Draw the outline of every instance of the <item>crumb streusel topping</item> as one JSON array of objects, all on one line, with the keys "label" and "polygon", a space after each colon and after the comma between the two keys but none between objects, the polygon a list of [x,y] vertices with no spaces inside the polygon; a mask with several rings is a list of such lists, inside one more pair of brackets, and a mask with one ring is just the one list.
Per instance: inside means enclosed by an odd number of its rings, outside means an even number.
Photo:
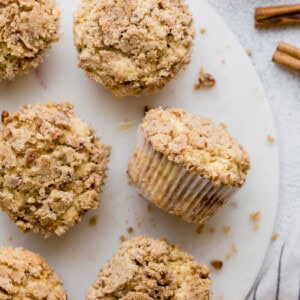
[{"label": "crumb streusel topping", "polygon": [[88,77],[110,89],[114,95],[120,98],[131,95],[148,94],[154,90],[163,88],[166,83],[173,78],[182,67],[190,62],[194,35],[194,30],[192,26],[192,16],[188,8],[182,0],[83,0],[74,17],[74,41],[79,53],[79,66],[85,70]]},{"label": "crumb streusel topping", "polygon": [[37,67],[40,62],[46,49],[50,47],[53,42],[57,42],[60,36],[58,32],[59,30],[59,20],[60,12],[56,5],[54,0],[2,0],[0,6],[0,79],[12,80],[17,75],[26,73],[33,67]]},{"label": "crumb streusel topping", "polygon": [[248,154],[235,138],[230,135],[222,126],[215,126],[210,119],[193,115],[182,109],[164,108],[159,108],[148,111],[143,121],[142,128],[145,139],[150,142],[154,150],[163,153],[170,160],[176,163],[181,164],[186,168],[199,174],[210,180],[217,185],[221,184],[235,186],[241,186],[245,180],[250,166]]},{"label": "crumb streusel topping", "polygon": [[60,104],[53,103],[26,105],[14,114],[10,114],[5,111],[1,114],[3,124],[0,130],[0,206],[10,217],[23,232],[29,231],[40,232],[46,237],[53,234],[62,235],[69,228],[81,220],[84,213],[88,210],[99,206],[99,197],[105,177],[109,153],[109,147],[104,146],[95,135],[94,130],[76,116],[72,103],[65,102]]},{"label": "crumb streusel topping", "polygon": [[210,297],[211,281],[208,276],[209,272],[207,267],[198,263],[189,255],[178,248],[170,245],[164,240],[160,240],[139,236],[129,241],[123,242],[120,249],[115,255],[108,265],[101,270],[96,281],[87,294],[86,300],[114,299],[135,300],[153,300],[157,299],[168,300],[208,300]]},{"label": "crumb streusel topping", "polygon": [[35,299],[36,300],[66,300],[67,298],[66,293],[62,286],[60,279],[50,267],[43,258],[36,254],[22,248],[0,247],[0,299],[7,300]]}]

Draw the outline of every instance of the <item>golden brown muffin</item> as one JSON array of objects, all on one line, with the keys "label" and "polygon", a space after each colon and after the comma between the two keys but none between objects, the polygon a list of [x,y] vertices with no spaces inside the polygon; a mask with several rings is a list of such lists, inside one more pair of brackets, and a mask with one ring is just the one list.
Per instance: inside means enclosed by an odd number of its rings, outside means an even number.
[{"label": "golden brown muffin", "polygon": [[188,8],[182,0],[82,0],[80,5],[74,17],[74,41],[79,53],[79,67],[85,70],[87,76],[111,90],[114,95],[120,98],[132,95],[148,94],[157,89],[162,89],[168,81],[175,77],[179,70],[190,62],[194,35],[194,31],[192,27],[192,16]]},{"label": "golden brown muffin", "polygon": [[95,135],[94,131],[76,115],[72,103],[66,102],[62,103],[54,103],[26,105],[13,114],[3,111],[2,116],[3,125],[0,129],[0,206],[23,232],[31,231],[38,232],[47,237],[53,234],[61,235],[80,220],[87,210],[97,208],[99,204],[99,196],[105,179],[109,152],[109,147],[104,146]]},{"label": "golden brown muffin", "polygon": [[158,108],[149,111],[146,115],[139,130],[138,144],[130,159],[128,173],[132,182],[143,196],[156,204],[156,205],[174,215],[179,216],[189,222],[202,224],[230,199],[243,184],[250,166],[248,154],[240,144],[222,126],[215,126],[209,119],[193,115],[182,109],[164,108]]},{"label": "golden brown muffin", "polygon": [[143,236],[139,236],[123,243],[118,251],[106,267],[102,268],[98,274],[98,278],[87,294],[86,300],[114,299],[135,300],[152,300],[156,299],[169,300],[206,300],[210,299],[211,281],[208,276],[209,272],[207,267],[196,262],[191,256],[174,246],[169,245],[166,240],[157,240]]},{"label": "golden brown muffin", "polygon": [[5,300],[66,300],[67,296],[59,277],[54,272],[43,258],[36,254],[22,248],[0,247],[0,299]]},{"label": "golden brown muffin", "polygon": [[37,67],[41,61],[46,49],[50,48],[52,43],[58,41],[60,36],[58,32],[59,30],[59,20],[60,12],[56,5],[54,0],[2,0],[0,6],[0,79],[13,80],[17,75],[26,73],[32,68]]}]

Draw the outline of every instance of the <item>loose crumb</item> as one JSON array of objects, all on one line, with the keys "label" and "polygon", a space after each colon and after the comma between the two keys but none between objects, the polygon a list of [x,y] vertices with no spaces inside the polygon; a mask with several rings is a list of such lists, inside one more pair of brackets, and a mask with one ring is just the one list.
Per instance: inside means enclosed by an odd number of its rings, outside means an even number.
[{"label": "loose crumb", "polygon": [[123,234],[121,237],[120,235],[120,240],[121,242],[125,242],[127,239]]},{"label": "loose crumb", "polygon": [[225,60],[224,59],[220,61],[222,62],[220,63],[225,64]]},{"label": "loose crumb", "polygon": [[260,227],[260,224],[256,223],[257,224],[254,224],[252,228],[253,228],[253,231],[257,231]]},{"label": "loose crumb", "polygon": [[223,225],[223,229],[224,233],[229,233],[231,231],[231,227],[229,225],[225,225],[224,227]]},{"label": "loose crumb", "polygon": [[272,241],[276,241],[277,240],[279,235],[278,234],[277,232],[274,232],[272,235],[271,239]]},{"label": "loose crumb", "polygon": [[219,297],[219,300],[223,300],[224,298],[223,294],[222,296],[221,294]]},{"label": "loose crumb", "polygon": [[238,250],[237,246],[233,243],[232,245],[232,249],[233,253],[236,253]]},{"label": "loose crumb", "polygon": [[205,34],[207,31],[207,29],[205,28],[201,28],[200,31],[201,34]]},{"label": "loose crumb", "polygon": [[152,212],[153,211],[153,207],[150,203],[147,208],[149,212]]},{"label": "loose crumb", "polygon": [[271,135],[268,135],[267,138],[267,140],[271,143],[275,142],[275,137]]},{"label": "loose crumb", "polygon": [[137,122],[133,121],[123,121],[125,122],[120,122],[119,124],[119,128],[122,130],[127,131],[131,129],[133,127],[137,125]]},{"label": "loose crumb", "polygon": [[8,116],[9,118],[9,112],[5,110],[3,112],[2,110],[1,116],[1,120],[3,124],[4,122],[4,121]]},{"label": "loose crumb", "polygon": [[220,125],[223,129],[227,129],[228,127],[226,123],[222,122],[221,121]]},{"label": "loose crumb", "polygon": [[256,222],[259,220],[260,220],[261,214],[261,212],[259,211],[255,211],[257,212],[251,213],[250,212],[249,217],[251,221]]},{"label": "loose crumb", "polygon": [[152,109],[150,106],[146,105],[144,107],[144,114],[145,116],[147,112]]},{"label": "loose crumb", "polygon": [[210,233],[215,233],[216,232],[216,228],[212,227],[209,228]]},{"label": "loose crumb", "polygon": [[201,67],[200,72],[198,79],[198,83],[195,84],[194,87],[195,90],[198,90],[202,88],[210,88],[216,85],[216,81],[213,76],[208,73],[205,72],[203,68],[202,69]]},{"label": "loose crumb", "polygon": [[250,49],[246,49],[246,53],[249,57],[250,56],[252,55],[252,51]]},{"label": "loose crumb", "polygon": [[213,267],[217,270],[221,270],[223,266],[223,262],[220,260],[211,260],[210,262]]},{"label": "loose crumb", "polygon": [[198,226],[196,231],[199,235],[200,234],[203,232],[204,228],[204,224],[202,224]]},{"label": "loose crumb", "polygon": [[137,227],[141,227],[143,224],[144,220],[142,219],[143,220],[139,220],[137,223]]},{"label": "loose crumb", "polygon": [[226,256],[226,258],[228,261],[231,257],[231,254],[229,252]]},{"label": "loose crumb", "polygon": [[128,233],[131,234],[135,231],[134,230],[132,227],[128,227],[127,230]]},{"label": "loose crumb", "polygon": [[12,241],[13,239],[13,237],[12,236],[8,236],[7,239],[8,241]]},{"label": "loose crumb", "polygon": [[95,226],[96,225],[98,220],[98,216],[94,216],[90,218],[89,223],[90,225]]}]

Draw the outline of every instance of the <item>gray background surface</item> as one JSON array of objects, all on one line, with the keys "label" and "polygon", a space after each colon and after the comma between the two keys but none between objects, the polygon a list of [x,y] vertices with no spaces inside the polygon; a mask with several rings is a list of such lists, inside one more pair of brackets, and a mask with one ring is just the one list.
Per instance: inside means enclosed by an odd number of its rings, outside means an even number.
[{"label": "gray background surface", "polygon": [[231,0],[207,0],[221,16],[231,29],[245,49],[251,50],[252,54],[250,58],[261,80],[268,98],[274,118],[278,136],[275,143],[279,143],[281,171],[280,198],[275,228],[274,230],[279,233],[279,237],[277,241],[271,245],[264,267],[265,269],[278,252],[281,244],[286,238],[290,230],[300,230],[292,227],[292,220],[299,209],[300,181],[300,73],[294,72],[277,65],[270,61],[279,41],[283,40],[300,48],[300,26],[263,30],[257,30],[254,26],[254,7],[285,4],[289,3],[294,5],[300,1],[285,1]]}]

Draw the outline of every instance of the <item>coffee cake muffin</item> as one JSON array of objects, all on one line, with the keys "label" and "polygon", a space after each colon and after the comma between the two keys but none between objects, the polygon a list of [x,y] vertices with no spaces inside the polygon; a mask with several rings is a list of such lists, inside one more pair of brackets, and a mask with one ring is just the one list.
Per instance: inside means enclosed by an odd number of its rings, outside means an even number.
[{"label": "coffee cake muffin", "polygon": [[99,205],[99,197],[106,174],[109,152],[109,147],[104,146],[95,135],[94,130],[76,116],[72,103],[65,102],[61,103],[33,104],[22,107],[15,113],[11,114],[6,111],[1,112],[3,125],[0,129],[0,207],[5,211],[21,230],[25,232],[29,231],[38,232],[47,237],[53,234],[61,235],[76,223],[80,221],[85,212],[90,209],[96,209]]},{"label": "coffee cake muffin", "polygon": [[81,4],[74,16],[74,42],[79,52],[79,67],[85,70],[87,76],[111,90],[114,95],[120,98],[132,95],[148,94],[157,89],[162,89],[168,81],[175,77],[179,70],[190,62],[194,35],[194,31],[192,27],[192,16],[188,8],[182,0],[81,0]]},{"label": "coffee cake muffin", "polygon": [[168,300],[172,299],[181,300],[206,300],[210,299],[211,281],[208,276],[209,272],[207,267],[196,262],[191,256],[174,246],[169,245],[166,240],[157,240],[143,236],[139,236],[123,243],[118,251],[106,267],[102,268],[99,273],[96,281],[87,293],[86,300],[114,299],[135,300],[152,300],[157,299]]},{"label": "coffee cake muffin", "polygon": [[171,214],[178,216],[191,223],[202,224],[227,202],[244,183],[249,169],[249,159],[246,151],[222,126],[214,126],[211,120],[190,114],[186,110],[169,108],[159,108],[148,111],[138,131],[138,144],[130,159],[128,173],[132,182],[143,196]]},{"label": "coffee cake muffin", "polygon": [[60,12],[56,5],[54,0],[2,0],[0,6],[0,79],[13,80],[17,75],[27,73],[31,68],[36,67],[41,61],[46,49],[50,48],[51,44],[58,41],[60,36],[58,32],[59,30],[59,20]]},{"label": "coffee cake muffin", "polygon": [[22,248],[0,247],[0,299],[15,300],[28,300],[32,299],[37,300],[66,300],[67,296],[59,277],[49,266],[43,258],[36,254]]}]

